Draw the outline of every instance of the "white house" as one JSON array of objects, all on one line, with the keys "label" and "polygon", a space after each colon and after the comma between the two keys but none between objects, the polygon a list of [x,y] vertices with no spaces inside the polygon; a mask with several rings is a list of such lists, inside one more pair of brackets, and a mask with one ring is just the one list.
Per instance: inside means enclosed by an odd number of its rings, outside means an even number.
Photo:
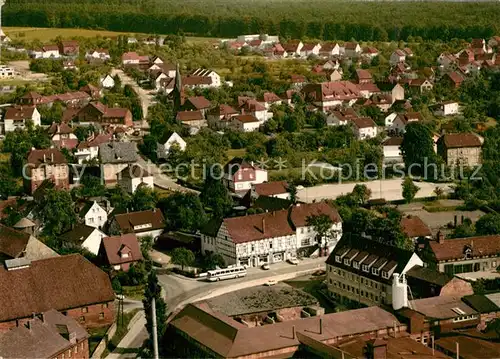
[{"label": "white house", "polygon": [[109,89],[113,88],[115,86],[115,82],[112,76],[108,74],[107,75],[101,78],[100,81],[100,86],[104,88]]},{"label": "white house", "polygon": [[300,56],[300,52],[302,48],[305,45],[300,41],[293,41],[283,45],[283,47],[285,50],[285,51],[289,57]]},{"label": "white house", "polygon": [[255,116],[251,115],[238,115],[231,118],[231,125],[235,130],[245,132],[249,132],[258,131],[261,124],[261,122]]},{"label": "white house", "polygon": [[257,198],[262,196],[285,199],[290,200],[289,184],[285,181],[275,181],[271,182],[266,182],[258,184],[251,184],[251,198]]},{"label": "white house", "polygon": [[100,134],[96,136],[93,134],[85,141],[80,142],[75,153],[75,155],[79,164],[82,164],[87,161],[90,161],[98,157],[99,151],[99,145],[103,143],[109,143],[112,139],[112,134]]},{"label": "white house", "polygon": [[30,51],[29,53],[31,57],[36,59],[41,58],[51,58],[55,59],[60,57],[59,47],[56,45],[46,45],[41,48],[42,49],[38,48]]},{"label": "white house", "polygon": [[331,111],[328,115],[326,120],[328,126],[342,126],[347,125],[349,124],[351,119],[359,116],[357,116],[357,115],[352,108],[351,108],[344,111]]},{"label": "white house", "polygon": [[393,124],[394,121],[398,115],[398,113],[394,112],[385,117],[385,126],[386,128],[390,128]]},{"label": "white house", "polygon": [[96,60],[107,61],[111,59],[111,57],[108,50],[100,48],[100,49],[91,50],[85,54],[85,58],[90,61],[92,60]]},{"label": "white house", "polygon": [[222,84],[220,75],[215,72],[215,71],[202,68],[198,68],[192,72],[191,73],[188,77],[200,77],[211,78],[210,87],[214,87],[219,88]]},{"label": "white house", "polygon": [[339,56],[340,54],[340,46],[336,43],[326,43],[321,46],[321,47],[319,51],[319,55],[322,56],[326,57]]},{"label": "white house", "polygon": [[411,122],[414,122],[422,120],[422,116],[417,112],[409,112],[405,114],[399,114],[394,120],[391,126],[388,128],[389,132],[397,134],[403,134],[405,131],[407,124]]},{"label": "white house", "polygon": [[79,216],[83,219],[86,226],[97,228],[103,228],[104,224],[108,221],[108,215],[107,211],[103,208],[95,201],[92,202],[86,204],[79,213]]},{"label": "white house", "polygon": [[436,115],[441,116],[450,116],[455,115],[459,113],[459,106],[458,102],[454,101],[447,101],[439,104],[434,112]]},{"label": "white house", "polygon": [[240,158],[233,158],[224,168],[223,182],[230,191],[235,192],[245,192],[251,189],[252,184],[256,184],[263,183],[268,181],[268,175],[267,170],[259,168],[259,167]]},{"label": "white house", "polygon": [[340,49],[340,53],[347,57],[351,58],[360,56],[362,49],[358,43],[354,42],[346,42]]},{"label": "white house", "polygon": [[14,106],[7,108],[5,113],[3,123],[4,121],[4,133],[11,132],[19,128],[24,130],[28,121],[30,121],[36,126],[41,126],[41,116],[38,110],[33,106]]},{"label": "white house", "polygon": [[373,138],[377,136],[377,126],[375,122],[371,118],[367,117],[358,117],[351,120],[353,124],[354,128],[354,132],[359,141],[361,140]]},{"label": "white house", "polygon": [[123,169],[120,173],[117,174],[117,182],[122,188],[128,192],[133,194],[140,187],[145,186],[151,189],[154,189],[154,179],[152,174],[151,174],[141,167],[137,165],[129,165],[128,167]]},{"label": "white house", "polygon": [[304,58],[309,57],[307,56],[313,55],[318,56],[321,48],[321,45],[318,43],[308,43],[304,44],[300,51],[300,56]]},{"label": "white house", "polygon": [[154,239],[163,233],[165,226],[165,220],[161,211],[162,210],[156,209],[135,212],[131,212],[115,215],[113,219],[110,222],[110,232],[114,232],[123,234],[128,233],[135,233],[138,238],[142,238],[150,235]]},{"label": "white house", "polygon": [[260,103],[254,99],[246,98],[240,99],[242,103],[239,108],[242,114],[252,115],[259,120],[261,124],[265,122],[272,117],[272,112],[268,112],[265,106]]},{"label": "white house", "polygon": [[393,66],[394,66],[401,62],[405,62],[406,58],[406,55],[404,51],[399,49],[397,49],[391,54],[389,62]]},{"label": "white house", "polygon": [[[325,202],[297,205],[288,209],[260,214],[229,218],[223,220],[215,236],[202,236],[202,253],[213,253],[220,254],[228,265],[235,264],[253,267],[280,262],[295,258],[300,255],[307,256],[326,256],[332,251],[342,234],[342,224],[341,219],[336,209]],[[308,218],[318,215],[325,215],[329,217],[332,223],[329,233],[324,238],[319,238],[313,227],[308,225]]]},{"label": "white house", "polygon": [[400,162],[402,159],[402,155],[400,147],[402,143],[403,139],[402,137],[388,137],[382,144],[383,148],[384,162]]},{"label": "white house", "polygon": [[157,157],[160,158],[167,158],[169,152],[172,146],[175,145],[182,151],[184,151],[187,145],[180,135],[175,132],[174,132],[168,136],[165,141],[160,141],[164,143],[158,143],[157,146]]},{"label": "white house", "polygon": [[454,69],[455,69],[457,64],[458,60],[455,56],[448,52],[443,52],[445,53],[441,53],[437,60],[439,65],[443,70]]},{"label": "white house", "polygon": [[12,77],[16,75],[16,71],[11,67],[4,65],[0,65],[0,78],[8,78]]},{"label": "white house", "polygon": [[70,231],[65,233],[60,236],[61,240],[66,243],[73,243],[78,245],[87,250],[95,255],[98,255],[102,240],[107,235],[98,229],[92,226],[89,226],[82,224],[76,226]]}]

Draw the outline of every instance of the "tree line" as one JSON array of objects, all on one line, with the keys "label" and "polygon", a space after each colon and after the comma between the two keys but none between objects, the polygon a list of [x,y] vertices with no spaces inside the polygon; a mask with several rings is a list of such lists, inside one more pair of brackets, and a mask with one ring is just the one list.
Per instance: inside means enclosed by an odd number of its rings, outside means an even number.
[{"label": "tree line", "polygon": [[77,3],[58,0],[9,0],[4,8],[4,19],[6,26],[26,26],[76,28],[97,28],[117,31],[170,34],[184,34],[217,37],[235,37],[242,34],[257,33],[279,34],[282,38],[311,38],[325,40],[344,40],[383,41],[406,40],[411,36],[425,39],[446,41],[452,39],[487,38],[499,32],[500,14],[497,3],[403,2],[353,2],[320,0],[283,2],[269,2],[257,0],[251,2],[220,0],[207,2],[163,0],[142,0],[136,1],[118,0],[108,1],[82,0]]}]

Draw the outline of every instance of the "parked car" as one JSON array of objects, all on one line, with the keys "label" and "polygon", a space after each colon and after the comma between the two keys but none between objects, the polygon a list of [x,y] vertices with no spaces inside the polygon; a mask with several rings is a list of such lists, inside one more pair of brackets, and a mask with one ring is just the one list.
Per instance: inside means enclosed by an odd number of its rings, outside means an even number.
[{"label": "parked car", "polygon": [[271,279],[264,283],[265,286],[272,286],[277,284],[277,281],[273,279]]},{"label": "parked car", "polygon": [[298,265],[299,263],[298,259],[296,258],[291,258],[287,260],[288,263],[294,265]]},{"label": "parked car", "polygon": [[265,264],[261,266],[261,269],[265,270],[269,270],[270,268],[269,264]]}]

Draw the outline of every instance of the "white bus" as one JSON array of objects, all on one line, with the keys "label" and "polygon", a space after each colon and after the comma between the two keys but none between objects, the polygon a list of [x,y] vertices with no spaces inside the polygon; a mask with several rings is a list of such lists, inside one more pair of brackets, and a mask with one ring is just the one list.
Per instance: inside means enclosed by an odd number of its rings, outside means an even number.
[{"label": "white bus", "polygon": [[211,270],[207,272],[207,280],[212,282],[215,281],[230,279],[242,277],[246,276],[247,272],[245,266],[232,266],[227,268],[221,269]]}]

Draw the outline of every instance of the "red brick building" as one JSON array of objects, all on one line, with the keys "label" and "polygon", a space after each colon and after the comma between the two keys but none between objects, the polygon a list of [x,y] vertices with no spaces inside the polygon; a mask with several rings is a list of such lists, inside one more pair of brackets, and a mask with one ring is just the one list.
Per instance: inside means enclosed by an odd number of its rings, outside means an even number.
[{"label": "red brick building", "polygon": [[89,359],[88,334],[84,328],[77,323],[74,319],[64,315],[52,309],[35,316],[29,319],[24,323],[6,332],[0,333],[0,357],[7,358],[32,358],[63,359],[67,358],[80,359]]},{"label": "red brick building", "polygon": [[112,324],[114,320],[114,295],[108,275],[79,254],[68,255],[30,262],[22,261],[11,263],[0,269],[0,322],[0,331],[12,328],[27,322],[33,315],[54,309],[73,318],[86,328],[99,327]]}]

